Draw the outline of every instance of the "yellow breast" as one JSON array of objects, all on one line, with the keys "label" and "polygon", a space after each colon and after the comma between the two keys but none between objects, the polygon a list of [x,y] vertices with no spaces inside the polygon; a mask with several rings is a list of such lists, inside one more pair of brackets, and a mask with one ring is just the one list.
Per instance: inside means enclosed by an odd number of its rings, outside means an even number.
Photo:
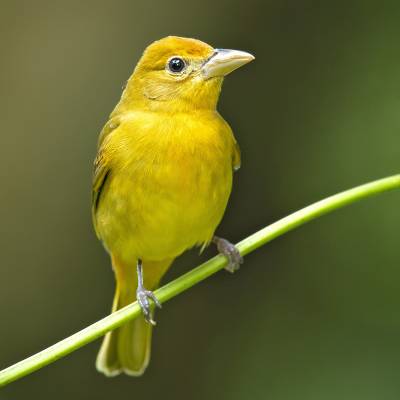
[{"label": "yellow breast", "polygon": [[232,162],[234,151],[234,140],[229,127],[216,112],[207,111],[190,114],[174,114],[173,118],[166,114],[148,112],[130,113],[124,116],[119,127],[107,137],[103,145],[105,154],[109,161],[110,171],[96,215],[98,232],[108,250],[122,259],[128,261],[138,257],[150,260],[161,260],[178,256],[185,250],[195,245],[204,243],[210,240],[223,215],[232,186]]}]

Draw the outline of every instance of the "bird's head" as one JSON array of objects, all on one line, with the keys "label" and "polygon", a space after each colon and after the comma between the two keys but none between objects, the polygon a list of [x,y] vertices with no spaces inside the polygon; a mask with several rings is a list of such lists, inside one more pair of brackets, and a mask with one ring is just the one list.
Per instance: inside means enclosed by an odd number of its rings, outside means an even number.
[{"label": "bird's head", "polygon": [[198,40],[173,36],[169,36],[153,43],[147,47],[127,85],[123,100],[130,102],[132,107],[139,107],[143,106],[151,109],[178,110],[215,109],[219,95],[223,78],[232,71],[254,59],[252,55],[242,51],[222,49],[215,49],[207,44]]}]

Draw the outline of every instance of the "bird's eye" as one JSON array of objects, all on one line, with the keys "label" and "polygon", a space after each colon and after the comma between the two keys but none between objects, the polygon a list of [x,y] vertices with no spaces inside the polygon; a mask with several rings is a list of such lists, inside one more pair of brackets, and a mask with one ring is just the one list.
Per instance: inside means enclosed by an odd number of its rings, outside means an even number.
[{"label": "bird's eye", "polygon": [[168,69],[173,73],[177,73],[182,72],[185,67],[185,62],[181,58],[175,57],[168,62]]}]

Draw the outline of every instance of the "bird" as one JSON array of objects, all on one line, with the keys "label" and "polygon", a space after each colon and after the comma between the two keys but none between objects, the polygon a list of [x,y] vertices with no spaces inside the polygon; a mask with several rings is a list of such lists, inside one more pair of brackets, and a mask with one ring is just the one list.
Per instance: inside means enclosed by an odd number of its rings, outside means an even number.
[{"label": "bird", "polygon": [[227,240],[214,234],[224,214],[232,188],[233,173],[240,167],[241,159],[239,147],[230,127],[216,109],[224,77],[234,70],[254,59],[253,55],[244,51],[215,48],[197,39],[174,36],[168,36],[152,43],[147,47],[126,84],[121,97],[100,134],[94,166],[92,189],[92,216],[95,232],[110,256],[116,282],[115,294],[112,307],[113,312],[137,300],[143,312],[140,316],[105,335],[96,360],[96,370],[110,377],[123,373],[133,376],[141,376],[149,364],[152,330],[154,324],[154,308],[161,306],[153,291],[159,287],[160,281],[175,259],[185,251],[194,247],[203,249],[211,243],[215,244],[219,252],[228,258],[227,270],[232,272],[238,269],[243,260],[237,248]]}]

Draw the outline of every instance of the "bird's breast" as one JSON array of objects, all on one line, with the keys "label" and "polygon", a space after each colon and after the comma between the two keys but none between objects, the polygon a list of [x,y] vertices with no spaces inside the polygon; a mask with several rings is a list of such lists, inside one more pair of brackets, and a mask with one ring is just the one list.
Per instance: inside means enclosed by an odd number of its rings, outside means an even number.
[{"label": "bird's breast", "polygon": [[179,124],[174,121],[165,121],[135,134],[134,127],[127,125],[121,133],[116,155],[119,159],[111,173],[111,179],[99,210],[98,218],[100,234],[108,248],[118,247],[118,252],[123,252],[125,257],[140,257],[153,260],[175,257],[188,248],[209,241],[223,214],[231,191],[232,179],[232,156],[229,139],[217,125],[186,119]]}]

